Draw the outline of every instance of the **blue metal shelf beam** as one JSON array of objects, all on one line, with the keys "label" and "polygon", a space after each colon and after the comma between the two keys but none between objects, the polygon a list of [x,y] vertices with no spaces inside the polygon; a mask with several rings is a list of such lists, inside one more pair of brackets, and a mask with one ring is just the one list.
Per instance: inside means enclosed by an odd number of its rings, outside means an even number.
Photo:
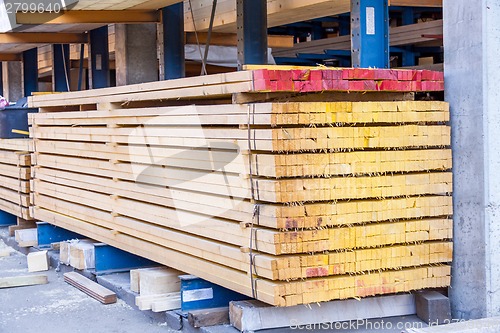
[{"label": "blue metal shelf beam", "polygon": [[387,0],[351,0],[351,23],[352,45],[352,63],[354,67],[361,67],[366,68],[370,67],[381,68],[389,68],[389,8]]},{"label": "blue metal shelf beam", "polygon": [[181,78],[185,76],[185,52],[184,21],[184,6],[182,2],[164,8],[162,9],[164,38],[163,42],[164,52],[164,62],[165,66],[164,75],[165,80]]},{"label": "blue metal shelf beam", "polygon": [[70,51],[69,44],[53,44],[53,83],[54,91],[59,92],[65,92],[69,91],[70,75]]},{"label": "blue metal shelf beam", "polygon": [[110,76],[108,31],[108,27],[104,26],[90,31],[90,40],[91,74],[91,79],[90,81],[92,89],[105,88],[110,86]]},{"label": "blue metal shelf beam", "polygon": [[25,96],[31,96],[33,92],[38,92],[38,49],[34,48],[23,52],[23,71],[24,93]]},{"label": "blue metal shelf beam", "polygon": [[268,47],[267,12],[267,0],[237,0],[237,25],[238,47],[238,68],[241,70],[244,64],[268,64]]}]

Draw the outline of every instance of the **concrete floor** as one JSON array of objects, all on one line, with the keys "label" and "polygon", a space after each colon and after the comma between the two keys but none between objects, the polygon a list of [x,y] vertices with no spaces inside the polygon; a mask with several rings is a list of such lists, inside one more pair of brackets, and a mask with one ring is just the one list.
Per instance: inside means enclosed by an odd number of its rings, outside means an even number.
[{"label": "concrete floor", "polygon": [[[115,304],[105,306],[64,282],[62,273],[58,273],[52,268],[49,272],[41,272],[48,275],[49,283],[44,285],[4,289],[0,289],[0,333],[35,333],[48,332],[55,333],[82,332],[105,333],[128,333],[139,332],[156,333],[175,332],[166,328],[166,323],[153,322],[139,311],[134,309],[120,300]],[[13,252],[10,257],[0,258],[0,277],[28,275],[26,256],[18,252]],[[0,239],[0,247],[6,246]]]}]

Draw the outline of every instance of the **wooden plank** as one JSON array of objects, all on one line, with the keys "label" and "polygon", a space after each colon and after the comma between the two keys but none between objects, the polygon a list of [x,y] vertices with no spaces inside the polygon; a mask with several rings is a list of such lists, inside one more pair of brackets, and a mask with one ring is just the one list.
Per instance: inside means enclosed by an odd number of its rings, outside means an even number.
[{"label": "wooden plank", "polygon": [[302,306],[283,308],[279,308],[271,307],[264,303],[252,300],[248,301],[230,302],[229,313],[231,325],[242,332],[255,331],[266,329],[270,329],[302,325],[333,322],[351,321],[412,315],[416,314],[414,295],[395,295],[393,296],[374,297],[360,300],[347,300],[328,302],[320,304],[312,304],[307,308]]},{"label": "wooden plank", "polygon": [[152,302],[151,307],[152,312],[163,312],[178,309],[180,309],[181,305],[182,304],[180,294],[179,297],[173,297]]},{"label": "wooden plank", "polygon": [[229,307],[220,307],[222,308],[205,309],[189,311],[188,314],[188,320],[191,326],[197,328],[220,325],[225,325],[230,323],[229,316]]},{"label": "wooden plank", "polygon": [[48,283],[48,279],[47,275],[29,275],[27,276],[4,277],[0,277],[0,289],[6,288],[10,288],[26,286],[39,285]]},{"label": "wooden plank", "polygon": [[[181,298],[180,292],[171,292],[173,293],[157,294],[136,296],[135,304],[141,311],[152,310],[154,306],[156,310],[160,311],[152,311],[154,312],[158,312],[171,310],[180,308],[180,304]],[[159,310],[161,307],[165,308],[170,308],[165,310]]]},{"label": "wooden plank", "polygon": [[[391,46],[399,46],[409,44],[421,43],[431,41],[434,39],[423,37],[421,35],[434,35],[443,33],[443,20],[436,20],[427,22],[397,27],[392,27],[390,30],[390,42]],[[292,48],[278,49],[273,49],[273,57],[295,57],[300,53],[323,54],[325,50],[350,50],[350,40],[349,36],[341,36],[294,44],[296,45]]]},{"label": "wooden plank", "polygon": [[140,272],[139,288],[141,297],[142,296],[161,294],[165,294],[180,291],[180,282],[179,275],[183,275],[185,273],[172,269],[166,268],[161,269],[147,270]]},{"label": "wooden plank", "polygon": [[[163,247],[150,243],[145,243],[137,238],[118,233],[111,234],[107,229],[81,221],[77,223],[71,223],[72,219],[55,212],[47,212],[42,209],[36,209],[36,215],[42,220],[82,234],[94,234],[98,240],[148,258],[171,267],[184,271],[190,271],[199,276],[210,281],[247,295],[252,295],[252,289],[249,283],[249,277],[244,273],[239,273],[229,268],[192,257],[176,251],[171,251]],[[423,288],[435,287],[449,284],[449,266],[427,267],[405,271],[379,273],[383,275],[371,275],[371,279],[375,278],[374,283],[383,277],[389,281],[397,278],[399,282],[395,285],[391,284],[390,290],[394,292]],[[326,300],[335,294],[322,293],[310,298],[303,293],[303,298],[288,298],[289,304],[285,300],[286,290],[277,293],[276,284],[271,284],[263,278],[255,281],[257,285],[256,289],[258,299],[267,303],[282,306],[291,305],[295,302],[303,302],[302,304]],[[357,295],[368,296],[365,288],[354,288],[342,297],[349,297]],[[354,287],[358,283],[366,283],[362,277],[348,277]],[[302,287],[301,283],[289,282],[290,288]],[[407,284],[400,283],[406,279],[413,275],[413,280]],[[383,293],[381,288],[374,288],[370,293]],[[319,287],[325,285],[319,282],[315,285]]]},{"label": "wooden plank", "polygon": [[65,281],[88,295],[104,304],[109,304],[116,303],[117,299],[116,294],[108,289],[90,280],[75,272],[64,273],[64,279]]},{"label": "wooden plank", "polygon": [[[293,47],[294,43],[294,39],[293,36],[287,35],[268,35],[268,48],[282,48]],[[219,33],[213,33],[211,36],[210,45],[227,46],[237,46],[237,34]],[[203,32],[198,32],[196,36],[194,32],[187,32],[186,35],[186,44],[199,44],[205,45],[207,40],[207,33]]]},{"label": "wooden plank", "polygon": [[[262,205],[258,225],[266,226],[277,229],[288,229],[348,225],[370,222],[379,222],[390,220],[418,218],[431,215],[431,211],[436,212],[437,216],[443,216],[452,215],[451,204],[451,198],[444,196],[423,197],[403,199],[372,200],[356,202],[339,201],[335,204],[322,203],[308,204],[297,206]],[[217,204],[214,200],[210,201],[211,194],[202,195],[194,192],[182,191],[177,192],[175,202],[169,193],[165,193],[162,188],[154,186],[139,186],[134,183],[122,182],[118,183],[89,175],[79,175],[79,180],[88,190],[114,195],[118,198],[128,198],[161,206],[176,207],[185,210],[191,208],[201,213],[213,216],[219,216],[234,220],[252,220],[253,205],[245,201],[222,203]],[[79,186],[72,173],[61,171],[54,171],[40,170],[37,175],[39,179],[53,183],[75,187]],[[127,201],[130,206],[133,202]],[[335,219],[330,218],[335,215]],[[200,202],[205,204],[196,204]]]},{"label": "wooden plank", "polygon": [[37,228],[32,228],[34,229],[15,230],[15,236],[16,242],[18,242],[19,247],[31,247],[36,246],[38,245],[37,234]]},{"label": "wooden plank", "polygon": [[34,272],[47,271],[49,268],[49,263],[48,252],[46,251],[39,251],[37,252],[32,252],[27,255],[28,271],[30,272]]},{"label": "wooden plank", "polygon": [[130,287],[131,291],[138,293],[140,293],[140,274],[145,271],[152,270],[162,269],[164,267],[150,267],[152,268],[148,268],[136,269],[130,270]]}]

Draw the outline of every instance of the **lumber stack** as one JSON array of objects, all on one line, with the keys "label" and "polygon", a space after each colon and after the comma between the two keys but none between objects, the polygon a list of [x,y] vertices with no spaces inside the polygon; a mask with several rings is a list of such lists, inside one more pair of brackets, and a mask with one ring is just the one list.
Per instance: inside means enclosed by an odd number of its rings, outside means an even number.
[{"label": "lumber stack", "polygon": [[19,217],[26,220],[33,220],[29,214],[30,198],[29,199],[30,188],[31,164],[30,149],[29,145],[31,140],[27,139],[0,139],[0,210]]},{"label": "lumber stack", "polygon": [[[299,94],[322,93],[325,99],[327,92],[334,93],[344,92],[355,93],[404,93],[444,91],[444,80],[443,73],[424,70],[386,70],[374,69],[297,67],[282,69],[282,66],[267,66],[266,68],[237,72],[174,80],[133,85],[111,88],[99,89],[90,93],[86,91],[34,96],[29,98],[30,107],[40,108],[40,112],[48,112],[59,111],[133,108],[137,106],[152,106],[144,102],[156,101],[155,105],[176,105],[185,100],[197,103],[207,104],[209,100],[225,101],[240,94],[249,94],[254,96],[265,93],[290,93]],[[344,100],[349,96],[343,93],[339,100]],[[255,68],[249,65],[249,69]]]},{"label": "lumber stack", "polygon": [[[86,105],[91,97],[97,105],[94,111],[51,112],[30,115],[31,133],[34,141],[36,164],[33,183],[33,214],[37,218],[126,250],[277,306],[285,306],[449,286],[452,248],[452,189],[449,115],[448,104],[441,102],[310,102],[210,105],[130,108],[113,104],[134,95],[134,99],[154,99],[151,91],[130,91],[130,85],[105,94],[101,91],[34,97],[32,102],[59,111],[64,104],[55,100],[62,96],[68,105]],[[223,81],[221,76],[198,79]],[[166,93],[157,89],[155,99]],[[408,76],[406,82],[420,82]],[[438,74],[424,74],[437,79]],[[177,80],[167,82],[173,87]]]}]

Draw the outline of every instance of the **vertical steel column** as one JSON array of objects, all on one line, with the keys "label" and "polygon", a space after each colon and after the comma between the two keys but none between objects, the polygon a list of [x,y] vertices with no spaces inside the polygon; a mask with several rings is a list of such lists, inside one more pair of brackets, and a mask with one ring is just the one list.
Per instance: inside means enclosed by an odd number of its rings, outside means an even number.
[{"label": "vertical steel column", "polygon": [[164,79],[167,80],[185,77],[185,48],[184,25],[184,4],[182,2],[162,8],[163,34],[164,60],[165,67],[164,70]]},{"label": "vertical steel column", "polygon": [[389,68],[389,9],[387,0],[351,0],[351,29],[352,61],[353,67],[362,67]]},{"label": "vertical steel column", "polygon": [[34,48],[23,52],[23,61],[24,95],[27,96],[31,96],[33,92],[38,92],[38,49]]},{"label": "vertical steel column", "polygon": [[237,27],[238,49],[238,69],[241,70],[244,64],[268,64],[268,58],[267,12],[267,0],[237,0]]},{"label": "vertical steel column", "polygon": [[104,26],[90,31],[90,70],[90,88],[93,89],[104,88],[110,86],[110,76],[108,34],[108,26]]},{"label": "vertical steel column", "polygon": [[53,90],[57,92],[65,92],[69,91],[70,81],[70,53],[69,44],[54,44],[53,47]]}]

